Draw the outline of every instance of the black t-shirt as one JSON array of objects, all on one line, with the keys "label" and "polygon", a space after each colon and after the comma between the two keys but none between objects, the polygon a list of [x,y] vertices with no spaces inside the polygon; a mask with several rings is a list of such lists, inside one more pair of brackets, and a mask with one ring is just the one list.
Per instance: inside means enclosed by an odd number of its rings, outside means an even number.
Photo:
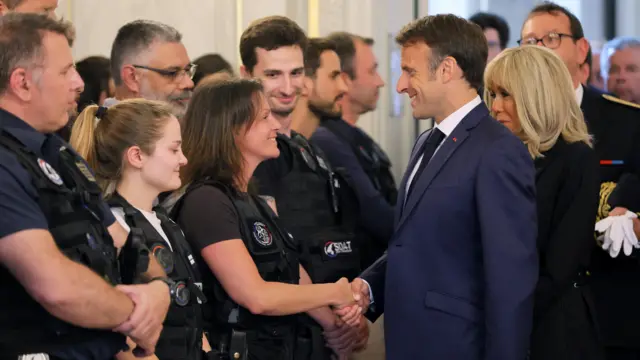
[{"label": "black t-shirt", "polygon": [[278,147],[280,151],[280,154],[277,158],[264,161],[255,169],[253,177],[255,181],[254,183],[257,187],[257,193],[260,195],[273,197],[277,199],[280,194],[278,192],[283,178],[293,170],[293,155],[289,147],[278,141]]},{"label": "black t-shirt", "polygon": [[188,194],[183,200],[183,204],[177,217],[177,222],[183,230],[186,238],[194,250],[199,254],[202,250],[208,246],[222,241],[236,239],[241,239],[240,224],[239,217],[228,195],[217,188],[212,186],[202,186]]}]

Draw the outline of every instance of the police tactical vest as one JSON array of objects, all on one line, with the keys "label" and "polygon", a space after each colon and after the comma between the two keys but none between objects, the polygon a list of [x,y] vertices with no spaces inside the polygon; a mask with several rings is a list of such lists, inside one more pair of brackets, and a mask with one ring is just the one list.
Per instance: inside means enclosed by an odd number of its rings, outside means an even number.
[{"label": "police tactical vest", "polygon": [[374,186],[383,196],[389,204],[395,205],[397,198],[398,192],[396,183],[391,172],[391,163],[389,158],[379,146],[374,141],[363,134],[358,134],[355,141],[346,137],[338,122],[344,120],[338,119],[323,119],[321,126],[326,128],[339,137],[345,140],[350,145],[360,164],[372,182]]},{"label": "police tactical vest", "polygon": [[116,192],[107,203],[112,207],[121,207],[125,214],[125,221],[131,229],[140,229],[146,245],[162,267],[169,278],[176,282],[176,296],[172,301],[163,325],[163,329],[156,348],[156,355],[161,359],[200,359],[202,351],[202,338],[203,328],[201,308],[200,304],[206,302],[206,298],[202,293],[201,277],[190,247],[186,240],[182,231],[165,213],[161,207],[157,206],[154,210],[173,249],[173,252],[164,239],[142,213],[129,203]]},{"label": "police tactical vest", "polygon": [[[299,260],[293,249],[294,245],[290,235],[283,230],[274,214],[265,202],[260,197],[239,193],[231,187],[209,179],[205,179],[194,183],[188,187],[187,191],[174,207],[171,217],[176,218],[184,201],[193,191],[202,186],[213,186],[219,189],[229,197],[239,217],[242,240],[247,248],[261,276],[265,281],[295,284],[299,284]],[[203,291],[210,301],[203,311],[208,322],[207,329],[213,347],[219,348],[220,344],[228,344],[231,332],[237,330],[246,332],[251,352],[251,343],[258,340],[273,339],[293,341],[297,316],[270,316],[254,315],[234,302],[217,280],[212,284],[204,284]]]},{"label": "police tactical vest", "polygon": [[351,280],[360,273],[360,243],[356,235],[357,199],[353,196],[348,196],[350,188],[340,175],[332,170],[328,162],[322,157],[320,152],[311,146],[307,140],[293,131],[291,138],[278,134],[277,140],[280,148],[292,154],[292,169],[282,180],[282,190],[278,194],[276,200],[279,217],[300,244],[302,251],[301,261],[314,283],[334,282],[345,276]]},{"label": "police tactical vest", "polygon": [[[120,283],[120,278],[113,241],[102,222],[104,216],[102,208],[101,191],[91,173],[81,158],[64,147],[60,149],[60,174],[49,164],[28,149],[18,140],[2,128],[0,132],[0,145],[12,152],[31,177],[38,194],[38,204],[48,223],[50,232],[59,249],[69,258],[88,267],[113,285]],[[121,336],[110,331],[83,329],[64,322],[50,315],[41,305],[36,302],[4,267],[0,267],[0,282],[4,286],[0,298],[0,325],[2,329],[0,339],[0,351],[3,355],[47,352],[53,352],[75,343]]]}]

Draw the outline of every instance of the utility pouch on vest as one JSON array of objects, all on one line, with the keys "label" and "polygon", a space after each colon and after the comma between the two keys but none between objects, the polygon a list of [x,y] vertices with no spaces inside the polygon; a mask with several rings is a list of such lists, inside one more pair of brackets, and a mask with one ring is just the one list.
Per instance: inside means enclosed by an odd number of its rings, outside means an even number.
[{"label": "utility pouch on vest", "polygon": [[123,284],[133,284],[136,279],[142,274],[147,271],[149,264],[149,250],[144,243],[144,235],[141,229],[137,228],[131,228],[127,239],[125,245],[122,249],[119,258],[120,271],[121,273]]}]

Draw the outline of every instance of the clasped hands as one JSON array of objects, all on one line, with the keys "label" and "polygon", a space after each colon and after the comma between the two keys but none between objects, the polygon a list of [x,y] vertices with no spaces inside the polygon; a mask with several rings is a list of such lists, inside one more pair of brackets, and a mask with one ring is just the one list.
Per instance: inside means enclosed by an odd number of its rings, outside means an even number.
[{"label": "clasped hands", "polygon": [[324,336],[327,342],[327,346],[333,350],[337,359],[347,359],[352,352],[358,352],[365,349],[368,341],[369,334],[369,330],[367,321],[363,315],[367,310],[370,303],[368,286],[361,279],[357,278],[350,284],[344,277],[337,283],[340,287],[344,299],[343,303],[333,306],[333,310],[336,317],[335,325],[331,328],[325,328]]},{"label": "clasped hands", "polygon": [[137,357],[143,357],[153,355],[155,351],[155,347],[163,327],[162,325],[166,316],[170,303],[170,299],[168,286],[164,283],[160,281],[153,281],[149,283],[141,285],[120,285],[115,288],[125,294],[134,302],[134,309],[128,320],[112,330],[121,333],[129,337],[136,343],[137,347],[133,350],[133,354]]}]

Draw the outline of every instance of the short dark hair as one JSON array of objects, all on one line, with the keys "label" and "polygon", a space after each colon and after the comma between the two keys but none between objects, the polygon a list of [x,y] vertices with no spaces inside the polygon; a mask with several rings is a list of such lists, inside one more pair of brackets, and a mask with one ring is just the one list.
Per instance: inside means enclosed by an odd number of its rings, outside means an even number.
[{"label": "short dark hair", "polygon": [[305,69],[305,75],[310,77],[314,77],[318,69],[321,65],[321,55],[326,51],[332,51],[336,52],[336,45],[331,41],[325,38],[310,38],[308,44],[306,51],[304,55]]},{"label": "short dark hair", "polygon": [[289,18],[281,16],[270,16],[253,21],[244,31],[241,36],[239,46],[241,59],[244,66],[248,72],[252,72],[257,62],[256,48],[262,48],[269,51],[288,46],[299,46],[304,53],[306,49],[308,41],[307,36],[299,25]]},{"label": "short dark hair", "polygon": [[374,45],[374,39],[360,36],[346,32],[334,32],[327,36],[327,39],[331,40],[335,44],[337,53],[340,58],[341,64],[341,70],[348,75],[351,79],[355,79],[356,75],[355,70],[354,61],[356,50],[355,45],[355,41],[361,41],[367,45],[371,46]]},{"label": "short dark hair", "polygon": [[509,41],[510,35],[510,30],[508,25],[506,21],[501,17],[496,14],[483,12],[479,12],[470,17],[468,20],[480,26],[483,31],[487,29],[495,29],[498,33],[500,44],[501,49],[505,49]]},{"label": "short dark hair", "polygon": [[72,46],[75,34],[73,26],[71,23],[65,21],[52,19],[43,14],[11,13],[0,17],[0,94],[3,94],[8,88],[11,75],[16,68],[21,67],[28,68],[39,64],[44,60],[43,39],[46,33],[52,33],[64,36],[67,40],[69,46]]},{"label": "short dark hair", "polygon": [[450,14],[443,14],[424,17],[413,21],[404,27],[396,37],[397,43],[402,46],[423,42],[431,49],[431,62],[430,67],[433,72],[447,56],[454,58],[461,69],[468,83],[477,90],[483,85],[483,74],[488,55],[488,46],[484,35],[480,27],[460,17]]},{"label": "short dark hair", "polygon": [[193,79],[194,84],[196,85],[205,77],[212,74],[220,72],[227,72],[231,75],[235,74],[234,73],[231,64],[226,60],[219,54],[207,54],[200,57],[193,62],[197,67]]},{"label": "short dark hair", "polygon": [[151,45],[158,41],[166,43],[174,43],[181,42],[183,36],[176,29],[168,25],[159,22],[148,20],[137,20],[126,24],[119,29],[111,49],[111,70],[114,81],[116,85],[120,85],[122,81],[120,72],[122,67],[130,59],[149,49]]},{"label": "short dark hair", "polygon": [[568,17],[570,24],[570,31],[575,41],[579,39],[584,38],[584,31],[580,21],[575,15],[566,8],[559,5],[549,1],[547,1],[533,8],[528,14],[527,19],[530,19],[532,16],[540,14],[550,14],[556,16],[560,14],[563,14]]}]

